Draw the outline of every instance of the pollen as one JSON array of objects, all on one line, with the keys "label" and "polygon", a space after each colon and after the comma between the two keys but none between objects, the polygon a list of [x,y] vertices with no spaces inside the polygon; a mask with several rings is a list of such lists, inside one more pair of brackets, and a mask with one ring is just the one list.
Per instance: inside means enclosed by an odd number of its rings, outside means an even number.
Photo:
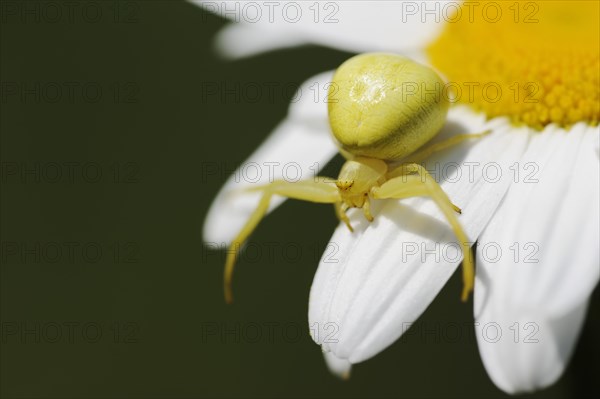
[{"label": "pollen", "polygon": [[577,122],[583,121],[596,126],[600,119],[600,1],[484,1],[480,2],[465,2],[462,7],[446,17],[446,23],[439,37],[427,50],[432,63],[447,79],[447,92],[451,102],[467,104],[479,111],[485,112],[488,117],[507,116],[514,125],[527,125],[539,130],[551,123],[567,128]]}]

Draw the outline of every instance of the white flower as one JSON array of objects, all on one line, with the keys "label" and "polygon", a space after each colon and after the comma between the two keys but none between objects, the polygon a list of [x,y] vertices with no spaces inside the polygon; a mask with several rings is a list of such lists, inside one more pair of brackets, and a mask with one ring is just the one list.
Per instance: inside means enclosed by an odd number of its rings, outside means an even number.
[{"label": "white flower", "polygon": [[[540,132],[526,126],[516,127],[506,117],[489,118],[462,105],[451,108],[447,124],[439,136],[492,129],[490,137],[434,155],[425,165],[442,167],[461,163],[454,173],[437,175],[444,190],[463,211],[459,221],[472,241],[478,241],[474,311],[477,340],[485,368],[496,385],[508,393],[540,389],[556,381],[567,365],[585,316],[589,296],[600,278],[600,223],[599,128],[582,121],[566,129],[550,123]],[[448,254],[455,240],[437,208],[428,199],[380,202],[373,210],[375,221],[369,224],[359,212],[349,213],[356,232],[350,233],[344,225],[338,226],[330,241],[338,250],[335,263],[322,258],[311,289],[309,309],[309,325],[321,327],[312,331],[314,340],[323,347],[330,370],[347,378],[351,365],[369,359],[393,343],[420,316],[457,268],[461,259]],[[286,46],[314,43],[355,51],[395,51],[426,61],[428,57],[420,50],[437,37],[445,21],[423,23],[415,17],[402,24],[397,20],[407,12],[407,1],[379,2],[338,2],[337,24],[317,24],[306,18],[293,25],[285,20],[231,23],[217,36],[218,49],[228,57],[241,57]],[[331,141],[325,105],[302,95],[299,102],[292,104],[287,118],[246,162],[297,161],[307,175],[313,175],[310,166],[317,162],[322,165],[338,151]],[[205,240],[230,242],[258,201],[256,196],[229,197],[232,188],[245,185],[229,180],[212,205],[204,229]],[[327,73],[310,78],[299,92],[318,81],[322,86],[332,78]],[[326,339],[331,322],[338,329],[334,340]],[[421,257],[425,249],[435,249],[437,256]],[[494,170],[500,173],[498,180],[489,175]],[[467,165],[480,165],[471,174]]]}]

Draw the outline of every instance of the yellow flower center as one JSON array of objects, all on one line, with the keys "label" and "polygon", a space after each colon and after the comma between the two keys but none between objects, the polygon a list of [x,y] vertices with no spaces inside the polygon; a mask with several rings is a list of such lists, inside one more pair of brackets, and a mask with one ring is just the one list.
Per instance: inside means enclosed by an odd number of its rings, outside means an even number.
[{"label": "yellow flower center", "polygon": [[454,13],[448,16],[446,25],[440,36],[427,50],[432,62],[449,80],[447,87],[454,97],[453,101],[468,104],[492,117],[508,116],[515,125],[525,124],[540,130],[551,122],[566,127],[580,121],[596,125],[600,119],[600,1],[488,1],[466,2]]}]

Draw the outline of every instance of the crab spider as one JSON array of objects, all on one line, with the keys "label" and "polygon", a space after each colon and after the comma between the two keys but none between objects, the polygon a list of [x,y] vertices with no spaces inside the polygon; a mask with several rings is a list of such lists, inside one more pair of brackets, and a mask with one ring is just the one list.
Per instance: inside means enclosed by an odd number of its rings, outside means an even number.
[{"label": "crab spider", "polygon": [[323,177],[295,182],[280,180],[250,190],[263,192],[258,205],[230,246],[225,263],[224,280],[225,301],[229,303],[233,300],[231,285],[235,262],[243,244],[252,233],[268,210],[271,198],[275,195],[312,202],[333,204],[338,218],[353,232],[347,212],[351,208],[361,208],[367,220],[373,221],[370,206],[372,200],[429,197],[436,203],[450,225],[463,250],[463,283],[462,300],[466,302],[474,284],[474,270],[473,255],[466,236],[456,216],[462,210],[453,204],[440,186],[420,163],[433,153],[489,133],[459,135],[426,147],[420,148],[437,134],[445,122],[449,101],[443,93],[443,82],[434,71],[409,59],[394,54],[372,53],[353,57],[341,65],[335,73],[329,92],[328,110],[331,129],[341,153],[347,159],[337,179]]}]

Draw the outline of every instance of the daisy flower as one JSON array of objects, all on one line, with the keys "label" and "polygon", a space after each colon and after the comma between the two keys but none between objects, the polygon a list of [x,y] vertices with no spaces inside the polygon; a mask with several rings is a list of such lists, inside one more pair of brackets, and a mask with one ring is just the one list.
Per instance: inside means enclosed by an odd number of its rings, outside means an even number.
[{"label": "daisy flower", "polygon": [[[488,137],[432,155],[424,165],[438,171],[435,177],[449,197],[463,210],[459,220],[470,240],[477,243],[474,300],[475,329],[481,358],[492,381],[505,392],[514,393],[544,388],[557,380],[567,365],[585,317],[588,300],[600,277],[600,178],[599,174],[600,62],[599,2],[592,1],[464,2],[347,2],[328,2],[330,23],[317,23],[310,17],[292,23],[285,19],[240,20],[225,27],[217,36],[217,49],[227,57],[238,58],[289,46],[319,44],[356,52],[388,51],[402,54],[434,67],[446,80],[454,102],[439,138],[458,133],[493,130]],[[309,316],[312,337],[322,348],[331,371],[341,376],[349,376],[351,365],[362,362],[390,347],[427,308],[460,264],[461,256],[452,250],[457,243],[443,216],[429,199],[417,198],[402,201],[386,200],[373,205],[374,222],[368,223],[360,212],[350,213],[353,234],[341,223],[330,240],[336,251],[335,261],[323,255],[310,291]],[[309,79],[298,91],[297,101],[292,103],[287,117],[245,163],[295,162],[305,176],[314,176],[314,164],[325,165],[338,151],[331,138],[326,104],[307,95],[317,82],[321,88],[331,81],[331,71]],[[231,177],[215,199],[204,225],[204,239],[213,242],[230,242],[257,205],[258,195],[234,196],[231,192],[250,184]],[[232,14],[216,7],[214,2],[197,2],[200,6],[230,18]],[[280,169],[264,174],[255,183],[283,177]],[[279,198],[271,206],[271,210],[284,200]],[[283,7],[294,2],[277,2]]]}]

